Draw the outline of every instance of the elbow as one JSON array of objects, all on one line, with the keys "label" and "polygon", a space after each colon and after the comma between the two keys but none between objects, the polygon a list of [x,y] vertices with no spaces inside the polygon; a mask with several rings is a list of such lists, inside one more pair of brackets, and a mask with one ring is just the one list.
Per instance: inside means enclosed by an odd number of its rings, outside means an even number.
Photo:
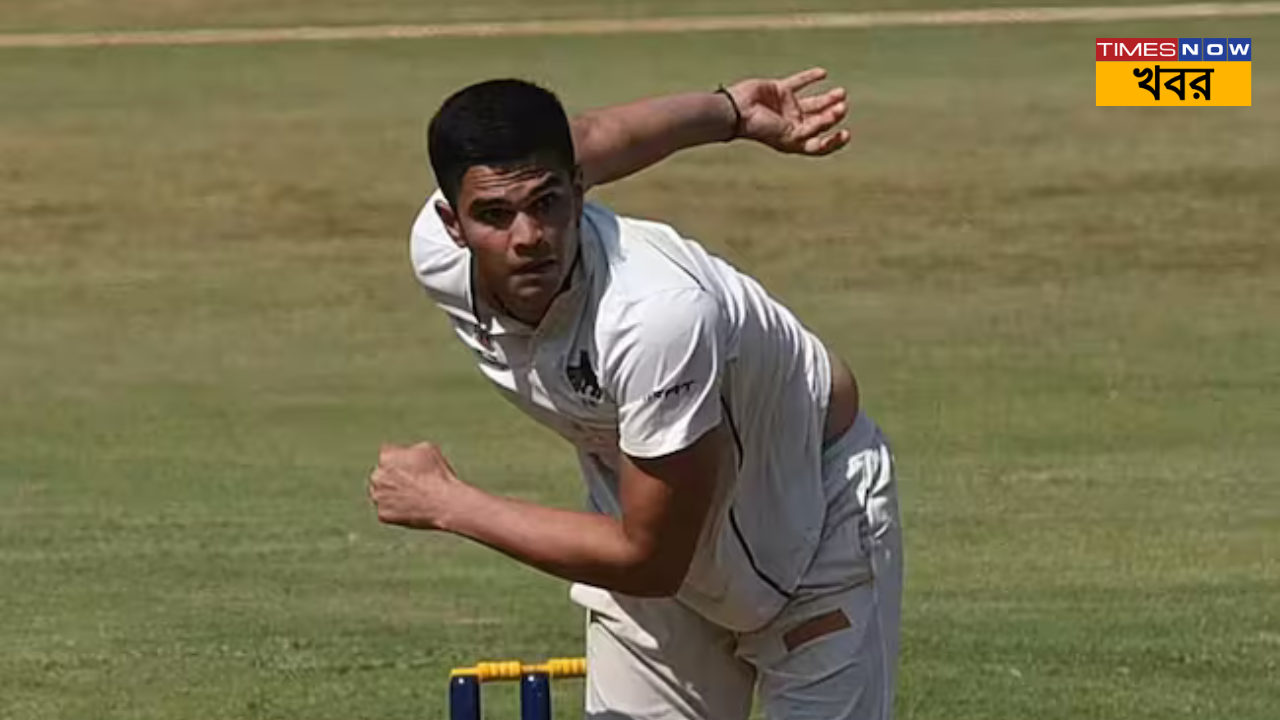
[{"label": "elbow", "polygon": [[635,597],[658,598],[668,598],[674,596],[680,589],[688,572],[689,562],[680,563],[664,562],[655,559],[638,562],[626,575],[626,589],[622,591]]},{"label": "elbow", "polygon": [[570,129],[575,148],[575,152],[580,155],[587,147],[597,129],[599,120],[597,114],[591,111],[585,111],[570,117]]},{"label": "elbow", "polygon": [[682,580],[673,582],[665,579],[650,579],[636,585],[628,594],[637,597],[658,599],[663,598],[670,598],[675,596],[682,584]]}]

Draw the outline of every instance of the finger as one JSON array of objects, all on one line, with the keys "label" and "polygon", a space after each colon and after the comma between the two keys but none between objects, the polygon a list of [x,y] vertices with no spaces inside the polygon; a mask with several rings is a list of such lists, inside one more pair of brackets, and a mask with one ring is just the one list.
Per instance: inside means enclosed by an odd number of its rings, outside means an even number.
[{"label": "finger", "polygon": [[451,473],[452,469],[448,460],[440,447],[430,442],[424,442],[416,445],[412,448],[414,451],[420,453],[419,457],[423,461],[430,463],[434,468],[441,469]]},{"label": "finger", "polygon": [[845,119],[848,110],[844,103],[838,103],[823,112],[806,117],[797,127],[795,131],[795,137],[799,139],[809,139],[829,130]]},{"label": "finger", "polygon": [[801,151],[806,155],[818,157],[828,155],[846,146],[851,138],[851,134],[846,128],[837,132],[824,136],[811,138],[805,142]]},{"label": "finger", "polygon": [[431,454],[435,453],[434,446],[428,442],[421,442],[410,446],[384,445],[379,458],[379,466],[390,469],[395,468],[411,467],[421,461],[424,449]]},{"label": "finger", "polygon": [[783,79],[779,81],[779,85],[784,89],[791,92],[796,92],[816,82],[819,82],[827,77],[827,72],[824,68],[814,67],[800,72]]},{"label": "finger", "polygon": [[847,94],[844,88],[834,88],[818,95],[800,98],[798,102],[800,109],[806,114],[821,112],[837,103],[843,102],[846,98]]}]

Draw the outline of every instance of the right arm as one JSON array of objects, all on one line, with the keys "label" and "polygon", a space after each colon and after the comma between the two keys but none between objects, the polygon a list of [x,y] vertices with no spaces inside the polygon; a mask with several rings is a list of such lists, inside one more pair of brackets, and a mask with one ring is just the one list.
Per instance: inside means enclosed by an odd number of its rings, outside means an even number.
[{"label": "right arm", "polygon": [[741,113],[741,121],[736,128],[733,105],[721,92],[689,93],[651,98],[578,114],[571,121],[576,153],[587,187],[613,182],[648,167],[681,150],[740,137],[754,140],[784,153],[820,156],[834,152],[847,144],[850,136],[848,130],[832,130],[846,117],[845,89],[835,88],[819,94],[802,97],[798,93],[827,76],[825,70],[815,68],[781,79],[748,79],[727,87]]},{"label": "right arm", "polygon": [[415,529],[446,531],[489,546],[525,564],[561,578],[641,597],[663,597],[675,594],[688,571],[704,523],[710,509],[728,438],[723,429],[714,429],[684,450],[652,460],[624,458],[619,482],[623,512],[620,518],[592,512],[563,510],[490,494],[459,479],[438,448],[426,442],[407,448],[384,446],[369,482],[369,493],[381,522]]},{"label": "right arm", "polygon": [[460,480],[437,447],[424,443],[408,448],[384,447],[369,482],[369,493],[382,522],[418,529],[447,531],[487,545],[522,562],[562,578],[637,596],[664,597],[677,592],[690,568],[704,525],[726,476],[734,467],[733,441],[720,404],[721,349],[719,305],[701,290],[680,289],[637,305],[624,339],[601,362],[601,382],[616,396],[619,407],[618,499],[622,510],[620,517],[540,506],[491,494]]}]

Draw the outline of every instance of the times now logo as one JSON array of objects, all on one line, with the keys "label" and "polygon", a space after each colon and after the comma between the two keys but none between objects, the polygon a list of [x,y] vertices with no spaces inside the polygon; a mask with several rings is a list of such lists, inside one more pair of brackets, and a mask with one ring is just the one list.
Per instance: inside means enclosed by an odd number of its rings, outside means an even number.
[{"label": "times now logo", "polygon": [[1251,38],[1099,38],[1096,42],[1096,61],[1154,60],[1175,61],[1251,61],[1252,47]]}]

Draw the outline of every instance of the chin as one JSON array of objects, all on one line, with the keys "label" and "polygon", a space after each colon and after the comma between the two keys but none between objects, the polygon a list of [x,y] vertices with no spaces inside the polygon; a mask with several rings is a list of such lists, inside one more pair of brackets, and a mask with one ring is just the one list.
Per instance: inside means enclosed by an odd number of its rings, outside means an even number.
[{"label": "chin", "polygon": [[540,284],[524,284],[520,286],[511,288],[507,297],[503,302],[510,309],[523,315],[530,313],[540,315],[551,303],[555,295],[554,286]]}]

